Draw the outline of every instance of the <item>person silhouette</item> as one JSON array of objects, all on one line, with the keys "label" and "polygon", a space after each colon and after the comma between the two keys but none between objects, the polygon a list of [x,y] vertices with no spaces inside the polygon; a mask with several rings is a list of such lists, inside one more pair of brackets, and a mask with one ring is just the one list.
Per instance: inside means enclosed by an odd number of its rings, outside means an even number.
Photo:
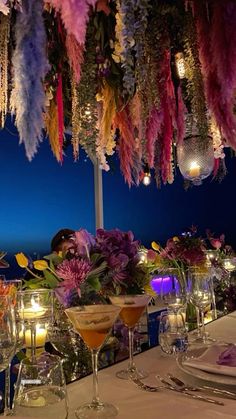
[{"label": "person silhouette", "polygon": [[75,232],[74,230],[66,228],[62,228],[64,229],[60,229],[53,237],[51,241],[51,252],[53,252],[57,253],[60,251],[67,251],[71,246],[72,245],[71,238]]}]

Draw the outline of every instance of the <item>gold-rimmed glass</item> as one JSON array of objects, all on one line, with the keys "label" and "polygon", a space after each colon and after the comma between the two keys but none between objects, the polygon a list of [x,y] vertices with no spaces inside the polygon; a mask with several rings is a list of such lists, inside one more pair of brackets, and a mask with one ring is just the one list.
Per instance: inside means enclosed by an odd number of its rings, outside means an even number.
[{"label": "gold-rimmed glass", "polygon": [[134,329],[144,311],[150,300],[152,296],[145,294],[138,295],[126,295],[110,296],[110,301],[121,308],[120,317],[125,325],[128,329],[129,335],[129,361],[127,369],[119,371],[116,375],[118,378],[125,379],[133,378],[137,377],[140,378],[144,378],[148,376],[147,372],[142,370],[138,370],[135,364],[134,359]]}]

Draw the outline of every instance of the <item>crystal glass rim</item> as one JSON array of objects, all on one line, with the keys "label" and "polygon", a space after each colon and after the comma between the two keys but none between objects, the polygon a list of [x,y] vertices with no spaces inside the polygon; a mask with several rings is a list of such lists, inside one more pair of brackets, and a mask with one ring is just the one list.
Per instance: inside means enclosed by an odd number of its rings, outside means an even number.
[{"label": "crystal glass rim", "polygon": [[145,296],[152,297],[151,295],[147,293],[142,293],[144,294],[125,294],[113,295],[109,295],[109,298],[113,298],[114,296],[114,298],[125,297],[143,297]]},{"label": "crystal glass rim", "polygon": [[[61,362],[62,362],[60,357],[57,355],[46,353],[42,355],[47,359],[39,358],[41,357],[31,358],[26,358],[22,359],[21,364],[23,366],[36,367],[40,367],[49,365],[49,366],[53,365],[53,366],[58,365],[62,366]],[[48,363],[48,360],[50,360],[50,365]]]},{"label": "crystal glass rim", "polygon": [[32,295],[45,294],[49,294],[53,295],[54,294],[54,290],[50,289],[38,289],[36,290],[20,290],[18,291],[18,295]]},{"label": "crystal glass rim", "polygon": [[84,314],[92,314],[97,312],[95,311],[91,311],[85,310],[81,307],[89,307],[93,308],[97,306],[97,307],[101,307],[101,306],[105,307],[109,307],[109,310],[99,311],[99,314],[107,313],[112,312],[118,311],[118,308],[120,311],[120,307],[118,305],[112,304],[89,304],[87,305],[71,307],[65,309],[65,312],[70,312]]}]

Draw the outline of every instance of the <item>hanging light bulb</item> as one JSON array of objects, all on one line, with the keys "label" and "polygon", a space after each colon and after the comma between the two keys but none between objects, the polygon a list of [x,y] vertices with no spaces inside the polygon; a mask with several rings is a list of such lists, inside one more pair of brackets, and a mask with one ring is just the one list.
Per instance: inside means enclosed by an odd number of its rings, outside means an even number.
[{"label": "hanging light bulb", "polygon": [[179,52],[175,54],[175,61],[177,74],[179,78],[180,79],[184,79],[186,75],[186,67],[185,63],[184,54],[181,52]]},{"label": "hanging light bulb", "polygon": [[144,173],[142,181],[145,186],[146,186],[150,185],[151,181],[151,176],[150,169],[148,165],[149,164],[145,164],[144,169]]}]

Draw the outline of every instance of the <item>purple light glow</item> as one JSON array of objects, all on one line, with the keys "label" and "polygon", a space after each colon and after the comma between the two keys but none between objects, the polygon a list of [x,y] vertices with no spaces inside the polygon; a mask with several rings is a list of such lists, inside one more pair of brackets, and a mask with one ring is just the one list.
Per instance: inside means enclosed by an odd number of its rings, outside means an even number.
[{"label": "purple light glow", "polygon": [[154,292],[158,295],[165,295],[169,293],[173,292],[173,290],[178,289],[179,285],[177,280],[175,277],[167,275],[166,276],[162,276],[164,275],[153,278],[151,281],[151,286]]}]

